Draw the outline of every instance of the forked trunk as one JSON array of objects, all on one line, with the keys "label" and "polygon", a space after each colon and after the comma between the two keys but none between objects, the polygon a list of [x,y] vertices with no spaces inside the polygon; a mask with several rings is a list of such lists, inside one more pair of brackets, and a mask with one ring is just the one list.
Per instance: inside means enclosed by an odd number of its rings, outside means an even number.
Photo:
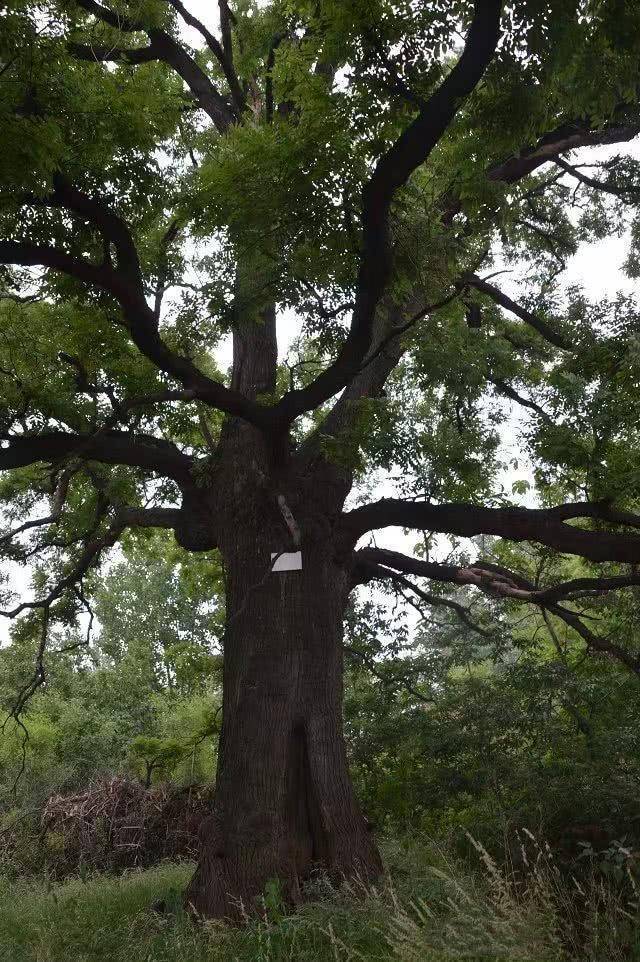
[{"label": "forked trunk", "polygon": [[349,775],[342,729],[342,617],[347,596],[346,575],[318,543],[303,552],[303,570],[269,573],[271,547],[256,529],[234,532],[226,547],[228,623],[225,638],[223,717],[214,812],[201,831],[202,853],[200,863],[187,892],[187,900],[199,915],[210,918],[237,918],[260,910],[260,897],[268,880],[278,879],[285,899],[294,905],[300,898],[302,882],[318,869],[336,880],[359,878],[368,881],[380,874],[381,862],[375,843],[357,803]]}]

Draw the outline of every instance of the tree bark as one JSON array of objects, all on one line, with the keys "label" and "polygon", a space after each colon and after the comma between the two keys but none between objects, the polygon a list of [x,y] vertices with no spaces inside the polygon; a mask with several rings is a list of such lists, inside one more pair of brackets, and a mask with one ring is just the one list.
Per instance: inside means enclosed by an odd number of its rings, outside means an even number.
[{"label": "tree bark", "polygon": [[283,549],[268,524],[259,529],[247,524],[232,531],[222,548],[227,574],[228,617],[224,648],[223,719],[213,814],[201,830],[202,858],[187,893],[187,902],[202,917],[239,919],[262,909],[260,897],[268,880],[278,878],[285,901],[294,906],[301,898],[301,884],[317,870],[326,873],[335,881],[358,878],[368,882],[380,874],[381,860],[367,823],[358,806],[349,775],[342,725],[342,620],[348,592],[347,572],[336,564],[325,540],[304,547],[302,571],[270,572],[271,552]]}]

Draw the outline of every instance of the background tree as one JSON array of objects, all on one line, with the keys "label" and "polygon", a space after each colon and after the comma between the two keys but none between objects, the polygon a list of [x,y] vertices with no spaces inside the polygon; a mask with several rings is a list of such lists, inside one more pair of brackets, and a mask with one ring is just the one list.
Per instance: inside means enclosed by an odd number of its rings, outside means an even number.
[{"label": "background tree", "polygon": [[[143,782],[172,778],[182,786],[210,779],[215,769],[214,739],[220,726],[221,655],[215,639],[219,635],[220,597],[214,593],[220,569],[210,554],[190,554],[176,547],[165,531],[147,532],[139,539],[124,538],[123,555],[102,577],[91,593],[97,626],[88,640],[83,626],[52,624],[46,660],[46,680],[25,708],[25,729],[6,723],[0,750],[0,810],[10,813],[15,808],[36,814],[51,794],[77,793],[96,780],[122,774],[133,774]],[[15,706],[16,692],[31,674],[40,641],[38,619],[16,621],[10,644],[0,651],[0,702],[5,718]]]},{"label": "background tree", "polygon": [[[14,719],[44,679],[49,633],[88,608],[84,577],[129,528],[165,527],[190,551],[220,550],[225,586],[223,717],[214,811],[203,836],[203,855],[187,898],[204,916],[234,915],[278,875],[291,901],[316,863],[336,878],[377,876],[381,861],[349,778],[342,728],[342,621],[354,586],[375,579],[412,588],[414,576],[532,605],[637,677],[640,655],[622,639],[601,634],[581,616],[594,595],[638,585],[637,335],[634,305],[623,298],[595,305],[561,283],[566,261],[584,241],[632,228],[629,269],[636,271],[634,205],[640,180],[634,159],[619,155],[588,174],[571,152],[582,147],[628,143],[638,132],[639,9],[635,3],[435,3],[219,3],[220,39],[177,0],[113,4],[78,0],[53,4],[13,3],[3,17],[0,105],[3,137],[0,262],[6,265],[0,311],[2,391],[0,463],[8,521],[1,545],[9,558],[37,563],[32,600],[7,600],[4,614],[28,621],[36,636],[34,673],[11,706]],[[537,507],[521,507],[500,489],[499,410],[488,416],[484,400],[503,396],[527,410],[526,444],[536,464]],[[394,525],[424,532],[426,549],[412,556],[357,543],[371,532]],[[376,468],[397,474],[395,496],[344,508],[354,486],[376,478]],[[454,540],[447,561],[434,560],[438,533],[456,539],[482,535],[505,539],[504,547],[470,553]],[[517,301],[485,274],[497,260],[518,269],[527,286]],[[286,309],[296,317],[299,338],[278,366],[277,326]],[[212,352],[227,331],[233,335],[233,362],[228,379],[217,370]],[[546,549],[535,570],[507,544],[525,541]],[[301,550],[302,570],[273,571],[274,558]],[[186,23],[204,42],[194,51],[181,38]],[[437,605],[442,595],[415,586],[423,603]],[[553,561],[559,552],[575,557],[568,573]]]}]

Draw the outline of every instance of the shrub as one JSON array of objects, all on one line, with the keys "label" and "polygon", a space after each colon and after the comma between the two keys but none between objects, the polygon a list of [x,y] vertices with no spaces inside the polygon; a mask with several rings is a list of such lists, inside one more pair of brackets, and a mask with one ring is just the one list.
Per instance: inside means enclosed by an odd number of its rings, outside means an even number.
[{"label": "shrub", "polygon": [[121,776],[99,779],[84,791],[68,795],[53,795],[45,802],[39,820],[5,816],[0,838],[0,862],[5,874],[45,870],[53,877],[62,878],[78,872],[119,871],[136,866],[145,866],[169,858],[194,858],[198,848],[198,830],[211,805],[211,789],[202,787],[179,788],[168,783],[146,789],[136,781]]}]

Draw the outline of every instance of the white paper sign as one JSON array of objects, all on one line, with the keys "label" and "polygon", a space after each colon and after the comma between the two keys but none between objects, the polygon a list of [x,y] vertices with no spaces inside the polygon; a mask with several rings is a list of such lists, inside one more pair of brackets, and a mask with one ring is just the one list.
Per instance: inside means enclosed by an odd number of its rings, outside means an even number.
[{"label": "white paper sign", "polygon": [[271,554],[271,559],[273,563],[272,568],[273,572],[300,570],[302,569],[302,555],[300,551],[295,552],[290,552],[280,553],[276,552]]}]

